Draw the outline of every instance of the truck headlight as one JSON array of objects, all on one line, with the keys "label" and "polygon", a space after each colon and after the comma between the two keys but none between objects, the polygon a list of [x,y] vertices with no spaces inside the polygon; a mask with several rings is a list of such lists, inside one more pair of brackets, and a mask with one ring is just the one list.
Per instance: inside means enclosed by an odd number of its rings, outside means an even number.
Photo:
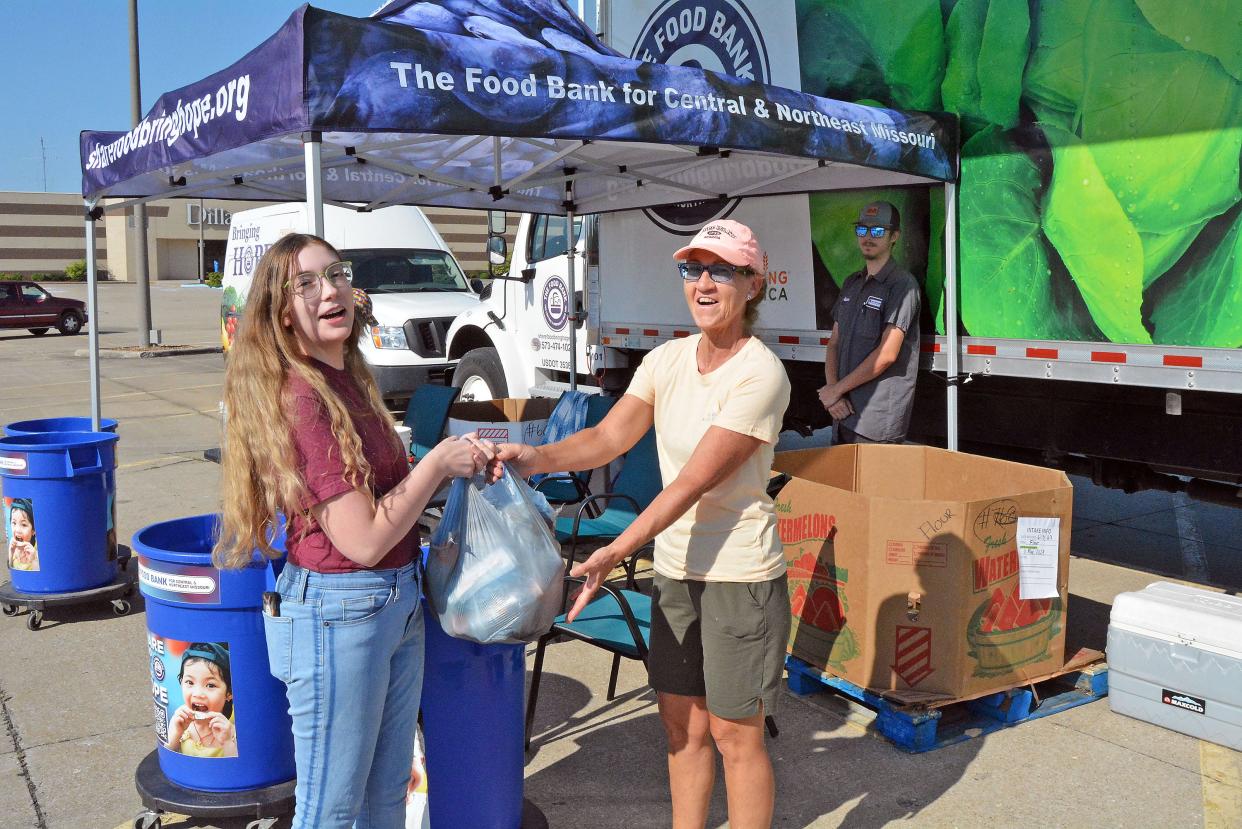
[{"label": "truck headlight", "polygon": [[370,328],[372,341],[376,349],[394,349],[409,350],[409,345],[403,327],[377,325]]}]

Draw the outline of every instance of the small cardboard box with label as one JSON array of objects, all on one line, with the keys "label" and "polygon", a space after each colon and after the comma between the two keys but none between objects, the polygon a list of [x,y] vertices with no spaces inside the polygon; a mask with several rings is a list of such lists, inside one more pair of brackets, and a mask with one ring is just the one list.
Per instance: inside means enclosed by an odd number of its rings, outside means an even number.
[{"label": "small cardboard box with label", "polygon": [[1242,599],[1186,585],[1156,582],[1139,591],[1119,594],[1112,605],[1107,646],[1109,661],[1109,701],[1113,711],[1242,751]]},{"label": "small cardboard box with label", "polygon": [[900,701],[919,702],[969,698],[1054,675],[1063,669],[1072,494],[1069,478],[1059,471],[928,447],[876,445],[850,445],[777,454],[773,468],[789,478],[776,497],[779,532],[786,556],[793,618],[789,652],[814,667]]},{"label": "small cardboard box with label", "polygon": [[481,438],[498,443],[505,442],[535,444],[542,442],[548,419],[556,403],[554,398],[505,398],[483,401],[456,402],[451,406],[445,432],[450,436],[459,436],[475,431]]}]

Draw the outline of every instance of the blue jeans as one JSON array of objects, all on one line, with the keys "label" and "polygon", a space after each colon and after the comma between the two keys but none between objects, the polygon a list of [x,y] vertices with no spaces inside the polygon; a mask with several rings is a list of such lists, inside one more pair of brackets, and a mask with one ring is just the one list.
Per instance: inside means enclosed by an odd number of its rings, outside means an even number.
[{"label": "blue jeans", "polygon": [[263,616],[272,674],[286,684],[294,735],[297,778],[294,829],[397,829],[404,828],[407,786],[410,776],[424,665],[424,625],[420,602],[419,564],[415,562],[400,569],[322,575],[288,563],[276,585],[282,599],[278,617]]}]

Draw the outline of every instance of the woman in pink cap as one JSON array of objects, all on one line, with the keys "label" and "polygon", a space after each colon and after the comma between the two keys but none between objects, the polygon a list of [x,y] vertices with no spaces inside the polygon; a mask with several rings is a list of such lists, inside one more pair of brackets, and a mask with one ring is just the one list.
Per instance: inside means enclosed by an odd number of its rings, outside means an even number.
[{"label": "woman in pink cap", "polygon": [[549,446],[500,445],[497,456],[523,474],[599,467],[629,450],[654,423],[664,489],[617,539],[571,570],[587,579],[569,614],[571,620],[587,605],[614,567],[655,538],[649,672],[667,737],[674,829],[698,829],[705,826],[715,773],[714,745],[723,757],[730,826],[739,829],[771,825],[775,784],[764,740],[764,720],[776,707],[790,621],[785,569],[773,502],[766,492],[775,445],[791,390],[783,364],[751,331],[765,293],[766,259],[751,229],[733,220],[711,221],[673,257],[698,334],[662,344],[644,357],[623,397],[600,424]]}]

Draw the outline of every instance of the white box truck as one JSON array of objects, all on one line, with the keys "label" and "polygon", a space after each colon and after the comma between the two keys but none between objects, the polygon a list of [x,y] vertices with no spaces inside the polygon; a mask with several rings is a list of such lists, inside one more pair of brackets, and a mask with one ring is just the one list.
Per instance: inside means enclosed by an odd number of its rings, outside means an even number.
[{"label": "white box truck", "polygon": [[[446,357],[446,332],[455,317],[479,306],[479,300],[443,239],[419,207],[395,206],[366,213],[327,204],[324,208],[324,236],[354,267],[354,286],[364,289],[370,295],[377,324],[365,331],[359,345],[386,401],[407,399],[416,387],[429,381],[444,382],[456,361]],[[306,207],[301,203],[284,203],[234,213],[225,255],[221,325],[222,342],[227,351],[244,305],[255,265],[268,247],[288,233],[307,231]]]},{"label": "white box truck", "polygon": [[[555,394],[568,382],[569,324],[577,324],[578,383],[620,391],[647,350],[693,330],[670,255],[707,220],[726,216],[751,224],[769,255],[768,298],[761,306],[756,334],[783,359],[794,389],[785,425],[805,429],[827,425],[817,398],[834,302],[844,278],[863,264],[851,229],[862,205],[879,198],[897,203],[904,218],[897,256],[925,287],[922,358],[911,437],[935,443],[946,434],[946,383],[957,384],[959,446],[974,452],[1060,466],[1111,487],[1184,490],[1194,497],[1238,505],[1242,470],[1242,188],[1238,188],[1242,125],[1242,69],[1228,48],[1189,37],[1195,26],[1223,26],[1202,8],[1179,15],[1137,0],[1041,0],[1015,4],[912,1],[880,7],[837,0],[702,0],[611,0],[591,22],[618,52],[645,60],[693,65],[841,99],[958,114],[962,125],[961,174],[957,192],[959,315],[945,320],[945,195],[942,187],[875,188],[765,199],[684,204],[663,209],[580,217],[573,301],[568,295],[565,218],[524,215],[518,228],[509,275],[449,330],[448,357],[462,359],[453,379],[467,397]],[[959,328],[961,373],[947,378],[948,324]],[[1172,79],[1182,75],[1198,77],[1203,91],[1189,107]],[[1233,5],[1227,18],[1242,26],[1242,6]]]}]

